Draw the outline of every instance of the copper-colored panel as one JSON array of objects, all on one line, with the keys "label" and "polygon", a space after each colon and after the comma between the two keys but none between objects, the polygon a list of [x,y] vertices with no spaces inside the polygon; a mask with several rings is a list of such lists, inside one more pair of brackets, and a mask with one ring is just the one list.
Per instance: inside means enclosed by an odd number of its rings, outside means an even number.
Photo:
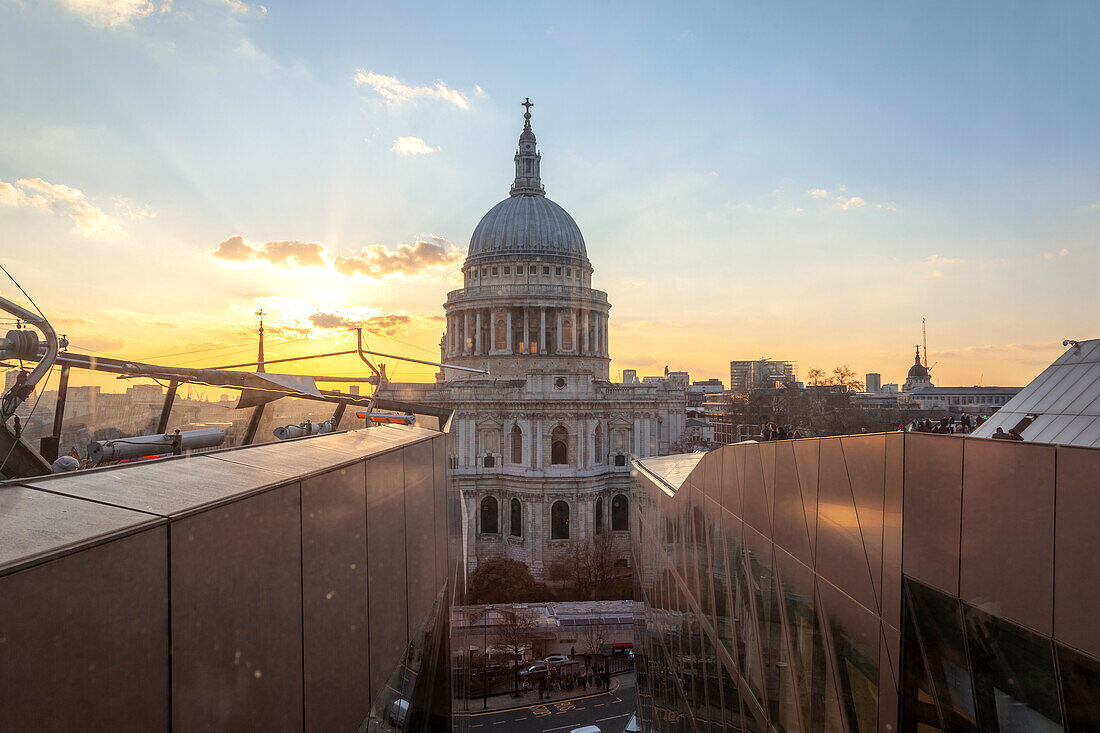
[{"label": "copper-colored panel", "polygon": [[363,462],[302,481],[302,502],[303,655],[305,688],[305,729],[318,731],[353,730],[370,712],[367,607],[367,565],[365,483]]},{"label": "copper-colored panel", "polygon": [[813,561],[810,547],[806,513],[799,481],[799,473],[795,460],[794,441],[783,441],[776,444],[774,483],[773,496],[773,539],[776,544],[788,551],[805,564],[812,565]]},{"label": "copper-colored panel", "polygon": [[774,460],[774,451],[770,446],[765,454],[762,444],[747,444],[739,447],[745,454],[743,491],[744,513],[745,522],[768,538],[772,536],[770,512],[770,502],[765,488],[763,463],[767,459]]},{"label": "copper-colored panel", "polygon": [[744,473],[744,452],[741,446],[728,446],[719,449],[723,464],[722,473],[721,502],[724,509],[739,517],[743,517],[743,506],[741,484]]},{"label": "copper-colored panel", "polygon": [[442,435],[431,441],[433,455],[432,494],[435,511],[435,554],[434,567],[436,588],[441,587],[447,582],[448,526],[446,456],[446,435]]},{"label": "copper-colored panel", "polygon": [[401,658],[409,639],[408,632],[406,593],[404,466],[402,452],[392,452],[368,459],[366,464],[367,530],[367,546],[371,695],[372,700],[378,696]]},{"label": "copper-colored panel", "polygon": [[1055,446],[1024,444],[1008,441],[966,440],[963,484],[960,598],[989,613],[1015,622],[1047,636],[1053,633]]},{"label": "copper-colored panel", "polygon": [[296,730],[303,726],[300,484],[294,483],[175,521],[170,532],[172,661],[172,714],[174,730]]},{"label": "copper-colored panel", "polygon": [[964,439],[941,435],[911,433],[905,435],[903,517],[903,573],[952,596],[958,596],[959,580],[959,547],[961,520],[962,468]]},{"label": "copper-colored panel", "polygon": [[405,458],[405,555],[408,574],[406,581],[409,601],[409,637],[425,622],[442,585],[436,577],[436,462],[430,442],[419,442],[401,450]]},{"label": "copper-colored panel", "polygon": [[885,449],[886,437],[883,433],[863,436],[841,438],[841,442],[859,523],[859,531],[865,550],[871,578],[875,588],[876,598],[881,598],[881,574],[885,473]]},{"label": "copper-colored panel", "polygon": [[[841,441],[838,437],[820,440],[816,571],[866,607],[877,611],[877,597],[872,578],[872,562],[865,547],[859,515],[856,510]],[[875,557],[874,566],[877,573],[881,566],[880,558]]]},{"label": "copper-colored panel", "polygon": [[[165,523],[164,519],[147,514],[15,485],[6,485],[0,492],[0,575],[48,559],[55,559],[59,554],[75,551],[85,546]],[[74,479],[73,483],[79,482],[78,474],[70,474]],[[53,486],[60,487],[62,482],[54,482]]]},{"label": "copper-colored panel", "polygon": [[0,731],[168,731],[169,677],[167,527],[161,525],[0,578]]},{"label": "copper-colored panel", "polygon": [[896,629],[901,629],[901,603],[902,535],[903,467],[905,435],[899,433],[886,435],[886,445],[884,490],[882,580],[880,599],[880,617]]},{"label": "copper-colored panel", "polygon": [[811,557],[816,557],[817,513],[817,504],[820,440],[805,439],[792,441],[803,505],[806,515],[806,524],[811,552]]},{"label": "copper-colored panel", "polygon": [[1100,605],[1100,534],[1097,530],[1097,519],[1100,515],[1100,450],[1080,448],[1060,447],[1057,451],[1057,503],[1055,561],[1054,637],[1060,641],[1100,658],[1100,626],[1097,622],[1097,610]]}]

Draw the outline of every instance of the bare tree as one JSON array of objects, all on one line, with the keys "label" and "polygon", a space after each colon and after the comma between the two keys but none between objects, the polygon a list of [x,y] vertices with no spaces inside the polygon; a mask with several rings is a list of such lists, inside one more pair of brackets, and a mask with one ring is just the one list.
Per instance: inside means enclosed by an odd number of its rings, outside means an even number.
[{"label": "bare tree", "polygon": [[847,387],[847,391],[858,392],[863,391],[864,385],[862,381],[857,379],[856,373],[846,364],[834,368],[832,376],[825,383]]},{"label": "bare tree", "polygon": [[537,625],[533,618],[527,613],[512,610],[502,612],[504,619],[502,624],[497,627],[491,638],[492,646],[505,651],[512,657],[514,678],[514,693],[519,694],[519,671],[524,652],[530,648],[534,640]]},{"label": "bare tree", "polygon": [[578,635],[578,642],[580,643],[582,653],[586,655],[586,663],[589,656],[595,657],[601,654],[603,642],[607,635],[607,629],[597,621],[585,627]]},{"label": "bare tree", "polygon": [[811,368],[806,374],[806,383],[812,386],[818,386],[824,384],[826,379],[824,371],[818,368]]},{"label": "bare tree", "polygon": [[575,544],[567,558],[567,566],[572,580],[579,595],[589,599],[594,598],[596,592],[612,578],[614,573],[614,559],[609,533],[604,532],[593,537],[590,541]]}]

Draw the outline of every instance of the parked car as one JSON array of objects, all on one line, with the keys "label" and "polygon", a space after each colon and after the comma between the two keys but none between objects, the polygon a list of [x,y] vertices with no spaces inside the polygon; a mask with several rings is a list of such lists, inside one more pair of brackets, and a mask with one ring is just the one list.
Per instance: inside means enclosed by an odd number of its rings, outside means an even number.
[{"label": "parked car", "polygon": [[550,655],[541,660],[543,662],[550,665],[568,664],[570,661],[569,657],[565,655]]},{"label": "parked car", "polygon": [[530,665],[519,672],[519,677],[538,676],[545,676],[549,670],[549,665],[543,662],[537,662]]}]

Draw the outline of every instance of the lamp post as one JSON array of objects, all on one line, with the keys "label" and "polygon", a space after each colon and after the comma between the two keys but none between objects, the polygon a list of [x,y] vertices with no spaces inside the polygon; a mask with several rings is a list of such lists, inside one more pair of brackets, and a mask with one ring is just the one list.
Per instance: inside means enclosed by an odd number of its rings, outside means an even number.
[{"label": "lamp post", "polygon": [[492,606],[487,606],[483,619],[483,642],[482,653],[483,659],[482,663],[483,669],[483,675],[482,679],[483,685],[483,709],[487,709],[487,688],[488,684],[487,667],[487,658],[488,654],[487,643],[487,627],[489,619],[489,615],[492,610]]}]

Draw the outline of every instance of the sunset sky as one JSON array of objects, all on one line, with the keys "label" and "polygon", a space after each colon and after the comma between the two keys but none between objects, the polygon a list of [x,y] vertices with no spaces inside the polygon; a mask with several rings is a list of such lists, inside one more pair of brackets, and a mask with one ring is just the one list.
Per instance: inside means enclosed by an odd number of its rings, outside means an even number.
[{"label": "sunset sky", "polygon": [[[936,385],[1023,385],[1062,352],[1061,339],[1098,337],[1100,250],[1100,5],[1081,3],[699,3],[261,3],[230,0],[0,0],[0,260],[78,350],[170,364],[213,365],[247,360],[254,352],[255,310],[268,311],[269,357],[342,349],[351,324],[364,324],[376,349],[437,359],[444,303],[479,218],[508,193],[524,97],[531,97],[547,195],[571,213],[585,236],[596,287],[609,293],[612,376],[626,368],[657,375],[665,366],[729,382],[729,360],[768,357],[826,369],[841,364],[903,382],[926,316]],[[399,366],[397,380],[430,380],[427,367]],[[323,373],[360,374],[353,361],[318,364]],[[26,302],[6,279],[0,295]]]}]

